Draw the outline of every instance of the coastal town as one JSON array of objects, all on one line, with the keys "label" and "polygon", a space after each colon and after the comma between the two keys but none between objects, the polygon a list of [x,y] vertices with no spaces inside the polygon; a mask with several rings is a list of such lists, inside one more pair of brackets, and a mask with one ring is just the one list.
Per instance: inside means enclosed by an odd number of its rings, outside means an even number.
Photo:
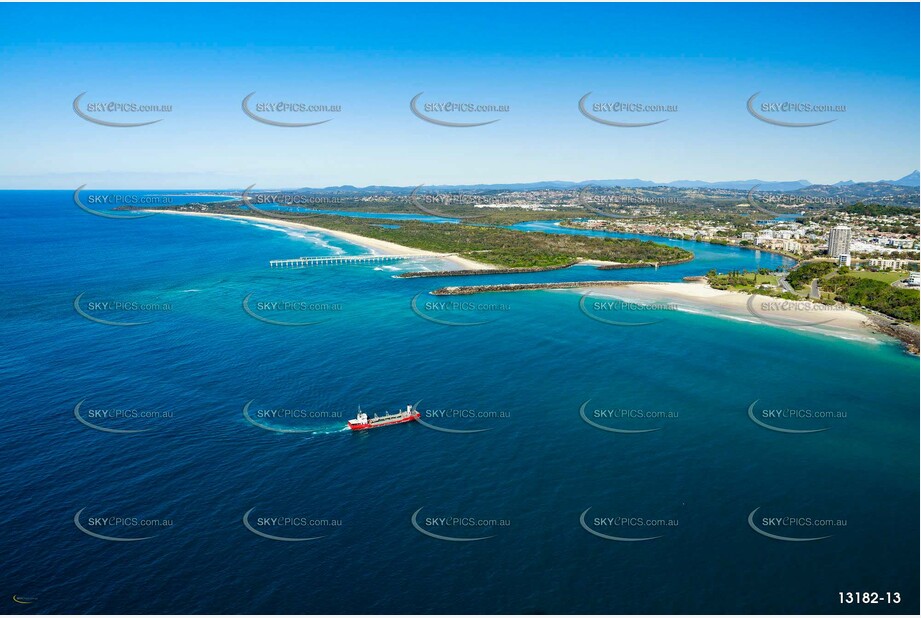
[{"label": "coastal town", "polygon": [[651,235],[744,247],[774,252],[799,260],[827,258],[856,271],[896,273],[899,277],[893,280],[917,287],[919,283],[919,245],[917,216],[899,209],[893,213],[871,215],[861,214],[859,205],[856,214],[845,209],[820,215],[784,216],[756,221],[752,224],[741,226],[705,219],[690,223],[662,218],[636,220],[611,218],[593,218],[571,221],[567,225],[586,229],[625,233]]}]

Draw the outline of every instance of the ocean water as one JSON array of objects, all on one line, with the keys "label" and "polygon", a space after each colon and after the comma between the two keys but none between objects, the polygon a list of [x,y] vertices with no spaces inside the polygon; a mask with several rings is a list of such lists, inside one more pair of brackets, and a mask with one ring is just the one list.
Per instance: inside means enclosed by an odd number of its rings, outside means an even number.
[{"label": "ocean water", "polygon": [[[335,238],[254,223],[172,215],[122,221],[93,216],[75,207],[71,192],[0,192],[3,258],[0,382],[6,422],[0,425],[0,494],[4,515],[0,547],[0,579],[5,594],[32,602],[6,606],[22,613],[674,613],[917,613],[919,606],[918,360],[890,341],[833,337],[665,308],[643,312],[647,326],[613,326],[581,312],[578,292],[546,291],[464,297],[474,305],[440,308],[429,290],[461,282],[457,278],[397,279],[399,271],[443,268],[437,260],[296,269],[269,269],[271,258],[366,253]],[[688,243],[698,259],[670,268],[604,271],[586,267],[530,275],[463,278],[463,283],[611,278],[674,281],[714,269],[777,267],[782,257],[748,250]],[[377,414],[416,402],[426,421],[355,434],[341,429],[358,408]],[[841,605],[839,592],[900,593],[898,605]],[[825,419],[772,417],[763,410],[828,412]],[[751,419],[777,427],[814,433],[772,432]],[[117,327],[93,320],[145,323]]]}]

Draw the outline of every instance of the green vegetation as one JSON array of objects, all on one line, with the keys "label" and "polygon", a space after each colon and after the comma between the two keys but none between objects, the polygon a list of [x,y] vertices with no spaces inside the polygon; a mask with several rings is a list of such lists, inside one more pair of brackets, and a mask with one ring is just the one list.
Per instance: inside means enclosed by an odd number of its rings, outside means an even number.
[{"label": "green vegetation", "polygon": [[824,288],[833,292],[837,300],[851,304],[865,307],[879,312],[894,318],[917,323],[919,319],[919,291],[893,287],[886,282],[868,278],[856,277],[849,275],[835,275],[822,283]]},{"label": "green vegetation", "polygon": [[883,216],[911,215],[918,213],[918,209],[905,207],[891,206],[887,206],[876,204],[865,204],[858,202],[858,203],[842,209],[842,211],[851,214],[876,217]]},{"label": "green vegetation", "polygon": [[863,271],[850,271],[846,274],[851,277],[871,279],[890,284],[908,277],[908,273],[903,271],[878,271],[880,272],[867,271],[861,270]]},{"label": "green vegetation", "polygon": [[[710,286],[715,289],[736,291],[752,294],[756,293],[764,295],[773,296],[790,299],[799,299],[797,295],[786,292],[778,287],[777,276],[769,274],[768,269],[761,269],[757,272],[739,271],[733,271],[723,274],[719,274],[714,270],[710,271],[707,276]],[[769,286],[763,288],[763,285]]]},{"label": "green vegetation", "polygon": [[786,280],[793,288],[797,289],[805,287],[809,285],[813,279],[826,276],[837,268],[837,264],[830,261],[817,261],[815,262],[803,262],[790,272]]},{"label": "green vegetation", "polygon": [[329,229],[352,233],[434,252],[455,253],[467,258],[508,268],[561,266],[573,263],[581,259],[594,259],[623,263],[662,262],[686,260],[693,257],[692,253],[682,249],[647,241],[519,231],[477,224],[431,223],[416,221],[400,221],[397,229],[381,228],[379,224],[393,224],[393,220],[362,219],[325,215],[306,218],[305,223]]},{"label": "green vegetation", "polygon": [[[400,220],[352,217],[335,215],[310,215],[286,214],[284,220],[345,232],[439,253],[454,253],[470,259],[506,268],[544,268],[570,265],[584,258],[628,264],[649,263],[666,263],[691,260],[694,254],[683,249],[648,241],[520,231],[489,224],[484,221],[510,223],[524,218],[544,219],[549,213],[522,209],[504,209],[488,212],[490,216],[464,223],[433,223],[414,220]],[[203,204],[186,204],[166,209],[172,210],[231,215],[246,215],[273,220],[264,213],[243,207],[240,201]]]},{"label": "green vegetation", "polygon": [[[797,281],[805,287],[815,278],[821,279],[822,298],[819,302],[826,304],[842,302],[876,311],[897,319],[918,323],[921,305],[920,291],[893,287],[890,283],[901,273],[876,273],[837,268],[833,262],[812,262],[803,264],[788,275],[787,279],[792,285],[793,273],[803,270]],[[757,273],[736,270],[722,275],[710,270],[707,276],[710,286],[716,289],[755,293],[795,300],[803,297],[776,288],[760,289],[762,283],[775,284],[777,279],[763,270]]]}]

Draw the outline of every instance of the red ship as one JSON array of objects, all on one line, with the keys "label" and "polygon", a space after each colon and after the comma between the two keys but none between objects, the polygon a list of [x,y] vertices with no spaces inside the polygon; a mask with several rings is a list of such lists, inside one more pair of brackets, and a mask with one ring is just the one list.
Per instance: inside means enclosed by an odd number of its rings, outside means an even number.
[{"label": "red ship", "polygon": [[375,415],[369,418],[367,414],[362,412],[360,408],[356,418],[348,421],[348,428],[354,431],[358,431],[390,425],[414,421],[420,418],[421,414],[411,406],[407,405],[405,410],[401,410],[396,413],[379,416]]}]

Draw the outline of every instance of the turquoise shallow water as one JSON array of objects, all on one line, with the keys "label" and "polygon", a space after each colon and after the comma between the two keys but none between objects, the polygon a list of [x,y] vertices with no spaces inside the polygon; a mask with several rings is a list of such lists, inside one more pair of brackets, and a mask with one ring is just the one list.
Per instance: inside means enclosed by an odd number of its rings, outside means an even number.
[{"label": "turquoise shallow water", "polygon": [[[457,279],[395,279],[393,274],[409,268],[440,268],[438,261],[291,270],[269,270],[269,259],[364,251],[335,239],[242,222],[162,215],[134,221],[111,221],[77,210],[68,192],[1,192],[4,269],[0,385],[7,410],[1,433],[0,495],[6,514],[0,562],[3,590],[35,600],[28,612],[466,613],[918,612],[918,362],[890,342],[854,341],[679,311],[651,311],[655,325],[618,328],[586,317],[572,291],[475,296],[477,308],[438,309],[427,292]],[[777,267],[780,257],[758,252],[691,243],[696,261],[657,270],[598,271],[587,267],[520,277],[474,277],[471,282],[616,278],[672,281],[711,269]],[[479,433],[446,433],[415,423],[356,435],[340,429],[358,407],[378,413],[417,401],[429,426]],[[839,591],[900,592],[898,606],[840,606]],[[793,409],[836,413],[825,419],[770,418],[764,411]],[[78,315],[72,304],[81,292],[79,307],[94,318],[150,322],[133,328],[98,324]],[[101,409],[169,413],[167,418],[94,417]],[[278,321],[317,321],[309,326],[281,327],[249,316],[241,305],[247,296],[253,313]],[[102,428],[147,431],[122,435],[93,429],[75,420],[73,407],[82,400],[81,416]],[[826,431],[789,435],[752,422],[748,407],[756,400],[755,417],[786,429]],[[244,527],[243,516],[252,509],[248,522],[260,533],[314,541],[286,542],[263,538]],[[105,301],[154,305],[157,310],[96,308]],[[821,541],[779,541],[754,532],[747,519],[754,509],[753,524],[768,534]],[[135,542],[101,540],[75,526],[76,513],[84,530],[113,538],[154,537]],[[414,529],[413,513],[423,531],[455,538],[492,538],[451,543]],[[591,534],[579,522],[586,508],[585,525],[604,535],[650,541],[613,541]],[[244,419],[243,406],[250,401],[253,421],[288,433],[266,430]],[[411,299],[422,316],[473,325],[448,327],[412,312]],[[135,524],[132,519],[168,520],[162,526]]]}]

